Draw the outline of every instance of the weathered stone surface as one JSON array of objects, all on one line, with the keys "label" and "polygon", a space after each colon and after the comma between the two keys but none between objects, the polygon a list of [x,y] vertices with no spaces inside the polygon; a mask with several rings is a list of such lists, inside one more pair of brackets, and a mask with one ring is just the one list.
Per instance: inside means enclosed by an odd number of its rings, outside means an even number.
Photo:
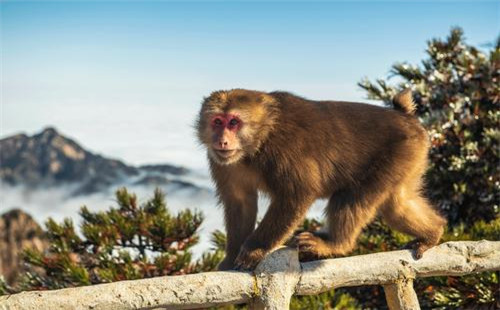
[{"label": "weathered stone surface", "polygon": [[16,309],[31,310],[49,309],[53,310],[62,309],[100,309],[104,310],[119,309],[150,309],[166,307],[170,309],[184,309],[206,307],[218,305],[248,302],[254,292],[254,278],[250,273],[234,272],[210,272],[198,274],[179,276],[171,276],[129,281],[124,281],[90,286],[49,291],[41,291],[25,292],[13,295],[0,297],[0,309],[18,310]]},{"label": "weathered stone surface", "polygon": [[25,248],[44,250],[48,245],[41,228],[30,215],[20,210],[15,209],[1,215],[0,220],[0,275],[4,276],[8,284],[15,284],[18,275],[24,271],[21,261],[20,255]]},{"label": "weathered stone surface", "polygon": [[257,281],[258,295],[251,304],[249,308],[254,310],[267,309],[289,309],[290,299],[295,292],[295,288],[300,278],[300,264],[298,258],[298,254],[296,250],[289,248],[281,248],[268,255],[265,260],[260,263],[254,272]]},{"label": "weathered stone surface", "polygon": [[415,292],[413,288],[413,279],[400,279],[396,283],[385,285],[384,288],[385,294],[388,306],[390,310],[420,310],[418,299]]},{"label": "weathered stone surface", "polygon": [[462,275],[476,272],[500,269],[500,241],[477,241],[447,242],[426,251],[421,259],[415,260],[410,251],[406,250],[380,253],[302,263],[302,276],[297,288],[297,294],[302,295],[316,294],[333,288],[350,286],[373,285],[383,285],[395,282],[404,274],[408,278],[448,275]]}]

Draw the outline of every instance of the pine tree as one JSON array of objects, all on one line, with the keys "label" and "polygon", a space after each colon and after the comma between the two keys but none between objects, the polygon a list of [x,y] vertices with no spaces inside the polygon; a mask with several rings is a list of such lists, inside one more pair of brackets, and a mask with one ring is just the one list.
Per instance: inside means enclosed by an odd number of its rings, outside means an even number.
[{"label": "pine tree", "polygon": [[[360,82],[359,86],[367,91],[368,98],[382,101],[385,105],[390,106],[393,96],[402,89],[412,88],[418,116],[430,134],[432,147],[430,151],[430,166],[426,176],[428,195],[447,217],[449,222],[449,230],[443,237],[443,241],[458,240],[500,239],[500,220],[498,204],[500,200],[499,148],[500,132],[500,37],[491,50],[484,52],[477,48],[466,44],[462,29],[454,28],[445,40],[433,39],[428,42],[427,58],[418,66],[400,62],[392,66],[391,75],[401,82],[391,86],[384,78],[372,82],[366,79]],[[498,279],[498,273],[484,273],[460,277],[443,277],[417,280],[415,286],[422,306],[436,308],[476,307],[481,304],[491,308],[500,307]],[[388,250],[398,248],[405,237],[385,229],[385,225],[377,223],[367,228],[370,233],[362,236],[359,252],[366,248]],[[366,289],[354,289],[354,297],[367,296]],[[364,301],[364,306],[378,307],[384,305],[380,298],[369,305]],[[370,296],[381,295],[378,288],[371,288]]]},{"label": "pine tree", "polygon": [[156,190],[153,197],[142,205],[138,205],[138,198],[123,188],[116,192],[116,202],[119,206],[102,212],[92,212],[86,207],[81,207],[80,214],[82,218],[81,234],[77,233],[71,220],[67,219],[60,224],[49,218],[46,224],[47,234],[51,247],[45,252],[30,250],[25,251],[24,261],[33,268],[24,279],[24,289],[52,289],[158,276],[185,274],[214,268],[223,256],[220,251],[205,254],[201,262],[191,263],[190,248],[198,242],[197,230],[203,221],[201,213],[188,210],[181,211],[174,217],[166,207],[165,198],[161,191]]},{"label": "pine tree", "polygon": [[[500,38],[490,51],[485,52],[466,44],[462,30],[454,27],[446,40],[435,39],[428,41],[427,56],[419,67],[405,63],[396,63],[391,70],[391,76],[400,82],[393,85],[383,78],[372,82],[366,79],[360,82],[359,86],[367,91],[368,98],[380,101],[390,107],[395,94],[406,88],[412,88],[417,110],[417,115],[428,130],[431,138],[430,165],[426,178],[428,195],[448,218],[450,226],[441,241],[489,239],[500,240],[500,218],[499,214],[500,188],[499,159],[498,155],[500,134],[499,124],[500,116]],[[415,288],[422,308],[444,309],[455,308],[469,309],[474,308],[495,309],[500,308],[498,273],[487,272],[482,274],[459,277],[435,277],[415,280]],[[387,307],[383,290],[380,286],[342,288],[315,296],[293,297],[292,309],[382,309]],[[364,230],[359,239],[358,246],[353,255],[401,249],[412,238],[391,229],[378,220]],[[319,225],[310,226],[306,221],[304,228],[310,231],[317,230]]]},{"label": "pine tree", "polygon": [[412,88],[417,109],[417,113],[430,134],[432,146],[430,153],[430,167],[427,174],[427,190],[430,198],[445,212],[451,225],[483,219],[489,221],[498,217],[500,196],[500,174],[498,173],[500,128],[500,36],[493,48],[487,52],[483,52],[477,48],[466,44],[462,29],[454,28],[446,40],[434,39],[428,42],[427,57],[420,66],[398,63],[392,66],[391,74],[402,81],[397,85],[392,87],[386,80],[380,79],[373,82],[365,79],[358,85],[367,91],[368,98],[378,100],[390,106],[392,97],[399,91],[405,88]]}]

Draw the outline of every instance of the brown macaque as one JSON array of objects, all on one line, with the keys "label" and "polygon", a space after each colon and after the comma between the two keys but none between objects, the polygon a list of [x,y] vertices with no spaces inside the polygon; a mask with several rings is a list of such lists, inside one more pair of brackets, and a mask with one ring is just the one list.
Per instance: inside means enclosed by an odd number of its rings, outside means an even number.
[{"label": "brown macaque", "polygon": [[[284,92],[267,93],[241,89],[214,92],[204,100],[197,123],[198,138],[207,149],[211,172],[219,199],[224,208],[227,237],[226,257],[219,266],[220,270],[254,268],[268,252],[287,241],[301,222],[312,203],[319,198],[329,198],[326,211],[328,232],[321,234],[301,233],[293,239],[301,254],[319,258],[348,254],[354,247],[357,238],[364,227],[379,215],[393,228],[416,237],[412,245],[416,257],[420,258],[427,249],[437,244],[442,234],[445,221],[429,204],[421,194],[422,174],[426,171],[429,142],[427,133],[413,114],[414,107],[410,91],[405,91],[394,97],[394,109],[360,103],[333,101],[312,101]],[[268,194],[271,200],[267,212],[256,229],[258,191]]]}]

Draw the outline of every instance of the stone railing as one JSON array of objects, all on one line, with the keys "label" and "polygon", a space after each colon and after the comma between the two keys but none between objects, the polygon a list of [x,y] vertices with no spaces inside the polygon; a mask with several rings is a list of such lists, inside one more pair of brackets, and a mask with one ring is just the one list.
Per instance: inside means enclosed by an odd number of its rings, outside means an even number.
[{"label": "stone railing", "polygon": [[390,309],[419,309],[419,303],[413,287],[413,280],[418,277],[470,274],[485,271],[500,270],[500,241],[463,241],[461,242],[448,242],[428,250],[420,260],[415,260],[409,251],[396,251],[299,263],[296,250],[289,248],[280,248],[269,255],[259,265],[254,272],[210,272],[190,275],[161,277],[49,291],[33,291],[0,297],[0,309],[144,309],[189,309],[231,304],[248,303],[251,309],[288,309],[291,295],[312,295],[327,291],[333,288],[367,285],[380,285],[384,286],[387,301]]}]

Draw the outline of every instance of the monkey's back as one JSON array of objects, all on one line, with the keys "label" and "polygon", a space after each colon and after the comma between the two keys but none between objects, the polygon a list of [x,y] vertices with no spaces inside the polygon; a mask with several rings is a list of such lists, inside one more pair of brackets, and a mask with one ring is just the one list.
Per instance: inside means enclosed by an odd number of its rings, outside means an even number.
[{"label": "monkey's back", "polygon": [[[279,102],[280,115],[276,129],[270,136],[263,150],[263,160],[273,159],[265,163],[278,174],[277,178],[288,177],[297,178],[307,182],[320,179],[319,183],[312,182],[312,187],[326,195],[333,189],[360,182],[364,178],[369,179],[371,174],[387,175],[387,181],[396,183],[415,162],[415,157],[420,157],[419,161],[424,166],[429,145],[426,132],[415,117],[393,109],[361,103],[336,101],[312,101],[284,92],[269,93]],[[314,176],[305,175],[302,171],[305,164]]]}]

